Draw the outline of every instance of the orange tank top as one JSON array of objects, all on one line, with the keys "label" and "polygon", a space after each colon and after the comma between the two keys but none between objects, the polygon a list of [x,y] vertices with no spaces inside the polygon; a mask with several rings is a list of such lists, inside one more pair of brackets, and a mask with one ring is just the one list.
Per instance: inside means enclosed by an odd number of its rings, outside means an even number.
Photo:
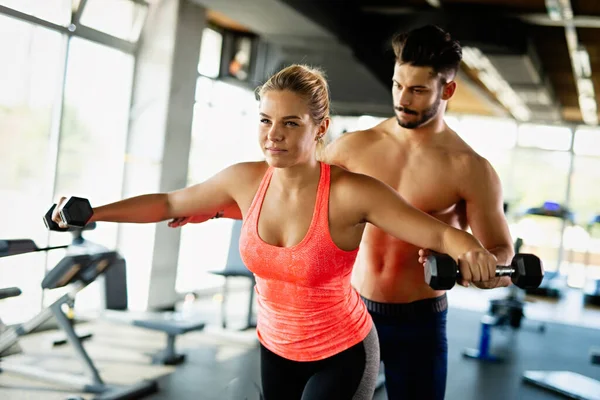
[{"label": "orange tank top", "polygon": [[335,355],[362,341],[372,329],[372,320],[364,304],[350,282],[351,274],[358,250],[345,251],[336,246],[330,235],[328,218],[330,179],[330,168],[328,164],[320,163],[320,177],[312,221],[306,235],[299,244],[286,248],[267,244],[258,235],[258,221],[265,194],[272,178],[273,167],[269,167],[254,198],[243,224],[240,239],[240,253],[245,265],[255,274],[256,280],[255,290],[257,299],[257,332],[259,341],[271,351],[287,359],[298,361],[315,361]]}]

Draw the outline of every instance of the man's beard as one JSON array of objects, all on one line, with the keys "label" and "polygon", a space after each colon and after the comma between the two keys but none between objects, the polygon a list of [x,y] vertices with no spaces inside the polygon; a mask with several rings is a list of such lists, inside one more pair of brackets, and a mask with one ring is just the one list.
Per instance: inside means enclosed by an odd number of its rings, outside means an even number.
[{"label": "man's beard", "polygon": [[[421,113],[421,117],[414,121],[402,122],[396,114],[397,123],[403,128],[408,129],[415,129],[420,127],[426,123],[434,117],[437,113],[439,109],[441,101],[441,97],[438,97],[434,104],[429,108],[425,110]],[[413,110],[407,109],[403,107],[394,107],[396,111],[400,112],[403,111],[408,114],[415,115],[419,115],[419,113]]]}]

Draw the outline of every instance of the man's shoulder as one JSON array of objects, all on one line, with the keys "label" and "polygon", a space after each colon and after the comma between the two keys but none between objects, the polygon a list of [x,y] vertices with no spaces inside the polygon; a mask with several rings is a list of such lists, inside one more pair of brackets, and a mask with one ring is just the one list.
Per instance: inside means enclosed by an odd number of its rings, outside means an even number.
[{"label": "man's shoulder", "polygon": [[465,146],[458,146],[452,154],[456,160],[462,164],[471,168],[476,167],[486,167],[489,163],[487,159],[471,147],[467,145]]},{"label": "man's shoulder", "polygon": [[364,130],[360,130],[344,133],[327,145],[321,154],[321,160],[330,164],[334,164],[349,168],[349,164],[353,164],[357,159],[366,155],[371,149],[375,149],[382,140],[384,140],[386,133],[380,126],[380,125]]},{"label": "man's shoulder", "polygon": [[386,138],[390,134],[386,127],[387,120],[373,127],[367,129],[348,132],[343,134],[331,143],[336,146],[352,148],[350,147],[356,147],[362,149],[366,146],[371,146]]},{"label": "man's shoulder", "polygon": [[449,153],[451,160],[452,158],[453,169],[463,182],[463,184],[471,183],[475,185],[479,184],[484,181],[496,180],[497,174],[494,168],[488,159],[466,144],[463,146],[460,145],[453,148]]},{"label": "man's shoulder", "polygon": [[446,153],[454,160],[462,164],[467,164],[469,165],[485,163],[487,160],[462,139],[460,135],[454,131],[450,130],[441,145],[441,149]]},{"label": "man's shoulder", "polygon": [[461,138],[458,133],[451,130],[444,140],[438,144],[437,148],[450,163],[452,172],[460,176],[461,180],[485,176],[489,176],[489,174],[495,174],[495,170],[491,164],[484,156],[480,154]]}]

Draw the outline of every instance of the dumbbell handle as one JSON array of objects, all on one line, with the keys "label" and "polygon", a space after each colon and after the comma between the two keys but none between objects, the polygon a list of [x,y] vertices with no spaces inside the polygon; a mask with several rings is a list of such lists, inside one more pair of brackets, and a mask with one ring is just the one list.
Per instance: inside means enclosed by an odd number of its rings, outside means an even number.
[{"label": "dumbbell handle", "polygon": [[504,276],[508,276],[512,275],[515,271],[515,269],[513,267],[509,266],[496,266],[496,277]]},{"label": "dumbbell handle", "polygon": [[[515,271],[514,267],[508,266],[496,266],[496,271],[495,276],[498,277],[507,276],[511,276]],[[457,277],[461,278],[461,274],[459,269],[457,269]]]}]

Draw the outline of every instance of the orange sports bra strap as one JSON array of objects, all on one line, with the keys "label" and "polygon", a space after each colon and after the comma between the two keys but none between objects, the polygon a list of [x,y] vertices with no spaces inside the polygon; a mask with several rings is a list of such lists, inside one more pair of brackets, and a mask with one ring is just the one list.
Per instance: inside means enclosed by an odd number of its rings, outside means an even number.
[{"label": "orange sports bra strap", "polygon": [[273,173],[273,167],[269,167],[265,173],[260,184],[256,194],[255,195],[248,212],[247,219],[256,219],[257,215],[256,208],[261,206],[267,190],[270,181]]},{"label": "orange sports bra strap", "polygon": [[318,216],[317,225],[322,227],[327,228],[324,232],[328,232],[329,220],[328,221],[329,213],[329,204],[330,182],[330,165],[325,163],[321,163],[321,176],[318,187],[317,192],[317,198],[318,206],[316,209],[319,215]]}]

